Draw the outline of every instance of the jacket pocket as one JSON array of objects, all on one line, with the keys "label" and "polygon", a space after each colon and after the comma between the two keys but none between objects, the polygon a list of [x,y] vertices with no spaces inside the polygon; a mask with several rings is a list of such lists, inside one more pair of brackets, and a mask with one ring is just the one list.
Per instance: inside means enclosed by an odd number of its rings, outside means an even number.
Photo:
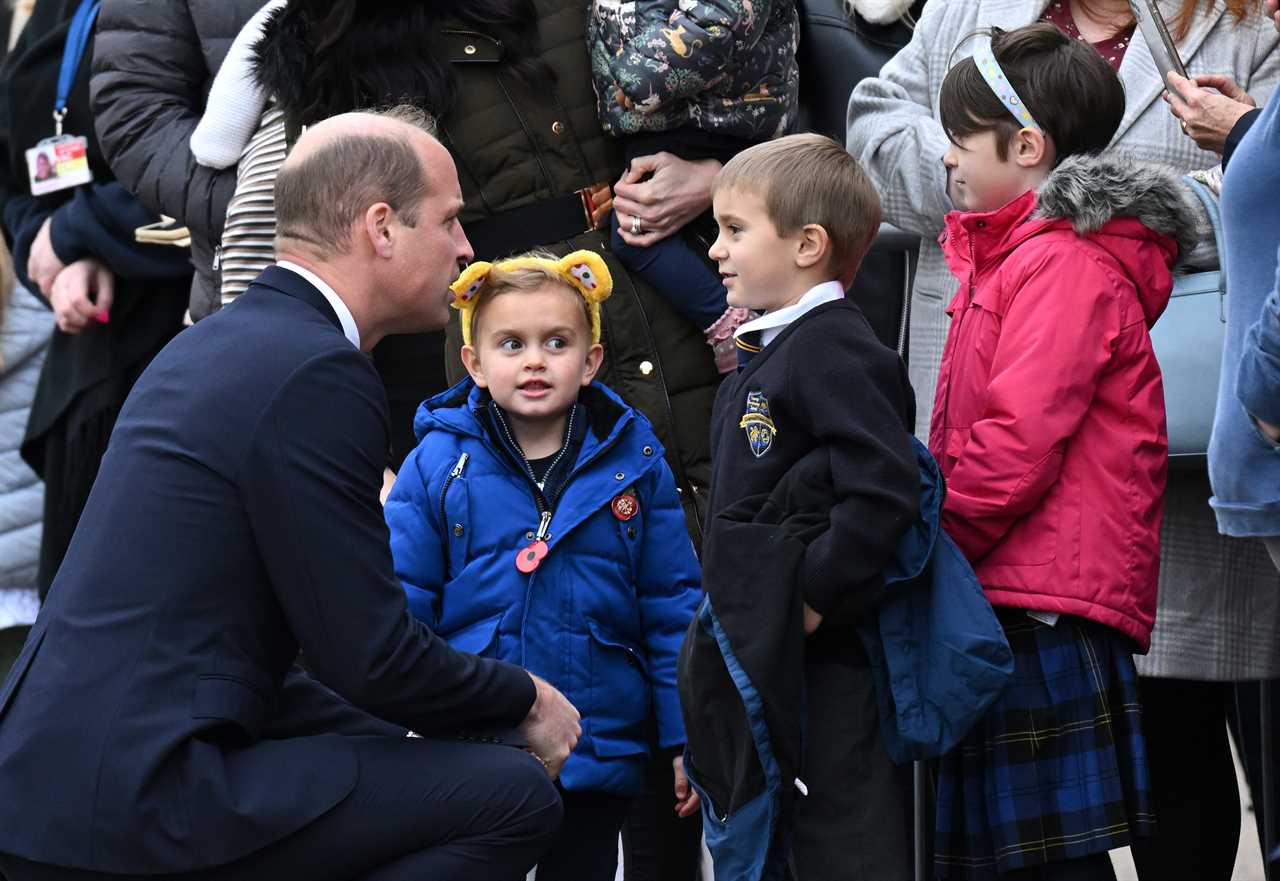
[{"label": "jacket pocket", "polygon": [[48,628],[41,628],[38,633],[33,633],[28,639],[12,667],[0,696],[0,719],[2,719],[9,703],[25,676],[38,651]]},{"label": "jacket pocket", "polygon": [[469,506],[469,492],[463,473],[469,460],[468,454],[463,453],[445,476],[438,499],[438,509],[445,550],[445,575],[451,578],[464,569],[468,560],[469,535],[471,524]]},{"label": "jacket pocket", "polygon": [[193,703],[192,718],[214,720],[236,724],[256,740],[260,737],[275,709],[275,697],[268,688],[231,675],[219,674],[207,674],[198,676]]},{"label": "jacket pocket", "polygon": [[649,713],[650,691],[644,669],[644,661],[636,650],[613,636],[593,620],[587,619],[590,651],[590,699],[588,708],[583,714],[588,720],[594,754],[603,757],[641,754],[648,751],[642,728]]},{"label": "jacket pocket", "polygon": [[498,627],[502,617],[502,612],[491,617],[470,625],[445,637],[450,646],[458,651],[485,657],[496,657]]}]

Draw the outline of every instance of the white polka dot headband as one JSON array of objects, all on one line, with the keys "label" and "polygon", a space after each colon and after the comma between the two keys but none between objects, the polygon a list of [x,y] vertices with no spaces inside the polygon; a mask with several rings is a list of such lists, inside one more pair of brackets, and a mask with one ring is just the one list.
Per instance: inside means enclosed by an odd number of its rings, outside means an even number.
[{"label": "white polka dot headband", "polygon": [[599,343],[601,336],[600,305],[611,295],[613,284],[610,272],[604,260],[594,252],[580,249],[557,260],[531,256],[522,256],[492,263],[481,261],[470,264],[450,287],[453,293],[452,306],[460,312],[464,345],[472,345],[471,328],[473,315],[491,270],[510,271],[534,268],[554,273],[565,279],[586,301],[590,316],[593,342]]},{"label": "white polka dot headband", "polygon": [[1021,125],[1043,131],[1030,112],[1025,103],[1016,92],[996,60],[989,43],[981,40],[974,52],[973,58],[978,70],[992,91]]}]

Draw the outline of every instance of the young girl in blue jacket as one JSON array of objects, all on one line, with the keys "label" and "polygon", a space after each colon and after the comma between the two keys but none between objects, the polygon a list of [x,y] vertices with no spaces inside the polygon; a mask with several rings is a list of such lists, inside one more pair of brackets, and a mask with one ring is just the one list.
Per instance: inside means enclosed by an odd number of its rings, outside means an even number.
[{"label": "young girl in blue jacket", "polygon": [[581,712],[583,735],[559,777],[566,815],[560,840],[538,864],[538,881],[611,881],[616,871],[616,841],[630,798],[641,791],[647,751],[646,722],[656,716],[660,748],[671,753],[677,813],[687,817],[699,808],[680,759],[685,737],[676,688],[676,660],[681,641],[700,599],[698,563],[688,537],[674,479],[649,422],[593,378],[601,365],[600,306],[613,286],[603,259],[591,252],[577,251],[561,259],[536,255],[471,265],[453,286],[465,344],[461,354],[471,378],[423,404],[414,421],[419,444],[407,458],[385,507],[394,558],[412,613],[459,650],[516,663],[556,685]]}]

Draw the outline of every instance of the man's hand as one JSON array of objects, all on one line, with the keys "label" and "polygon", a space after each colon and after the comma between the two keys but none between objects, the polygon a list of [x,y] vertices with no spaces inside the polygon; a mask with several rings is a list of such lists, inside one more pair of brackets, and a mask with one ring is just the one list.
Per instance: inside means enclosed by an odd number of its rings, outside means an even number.
[{"label": "man's hand", "polygon": [[1163,98],[1170,106],[1171,112],[1180,120],[1183,131],[1203,149],[1222,155],[1228,134],[1243,115],[1256,106],[1256,101],[1228,76],[1214,74],[1197,76],[1188,80],[1171,71],[1168,75],[1169,88],[1163,94]]},{"label": "man's hand", "polygon": [[[685,161],[666,151],[636,158],[614,188],[614,209],[618,216],[621,237],[627,244],[637,247],[647,247],[670,236],[704,212],[711,204],[711,183],[721,166],[716,160]],[[632,231],[632,218],[639,219],[639,234]]]},{"label": "man's hand", "polygon": [[527,739],[532,753],[542,761],[552,779],[557,778],[564,763],[576,745],[581,732],[580,715],[576,709],[558,690],[536,675],[530,674],[538,693],[529,713],[519,727]]},{"label": "man's hand", "polygon": [[72,263],[59,273],[53,284],[49,297],[55,316],[57,325],[64,333],[77,334],[85,330],[92,322],[107,323],[114,293],[114,276],[108,268],[97,260],[87,258]]},{"label": "man's hand", "polygon": [[675,812],[681,819],[691,816],[700,809],[700,797],[689,782],[684,766],[683,757],[678,756],[673,759],[674,785],[674,791],[676,798]]},{"label": "man's hand", "polygon": [[45,220],[31,245],[27,267],[27,276],[36,285],[46,298],[51,298],[53,286],[57,277],[66,267],[57,256],[52,246],[50,233],[51,217]]},{"label": "man's hand", "polygon": [[805,603],[803,608],[804,624],[804,631],[806,636],[815,632],[820,626],[824,617]]},{"label": "man's hand", "polygon": [[1264,0],[1263,7],[1264,14],[1272,19],[1277,32],[1280,32],[1280,0]]}]

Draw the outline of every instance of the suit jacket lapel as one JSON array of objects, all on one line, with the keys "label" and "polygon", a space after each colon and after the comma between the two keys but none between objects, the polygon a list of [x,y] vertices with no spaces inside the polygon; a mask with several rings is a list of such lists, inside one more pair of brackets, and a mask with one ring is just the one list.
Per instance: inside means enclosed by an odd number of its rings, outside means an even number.
[{"label": "suit jacket lapel", "polygon": [[340,320],[334,309],[320,292],[302,277],[291,271],[278,266],[272,265],[265,269],[254,283],[271,289],[307,303],[315,308],[337,328],[339,333],[343,332]]},{"label": "suit jacket lapel", "polygon": [[[1158,71],[1148,46],[1140,30],[1136,30],[1120,66],[1119,74],[1126,93],[1126,111],[1112,143],[1119,141],[1130,127],[1164,91],[1164,72]],[[1190,68],[1192,58],[1225,12],[1225,5],[1216,3],[1208,14],[1200,14],[1199,7],[1188,35],[1177,43],[1178,53],[1185,67]],[[1174,0],[1160,0],[1160,10],[1168,23],[1177,12],[1178,3]]]}]

